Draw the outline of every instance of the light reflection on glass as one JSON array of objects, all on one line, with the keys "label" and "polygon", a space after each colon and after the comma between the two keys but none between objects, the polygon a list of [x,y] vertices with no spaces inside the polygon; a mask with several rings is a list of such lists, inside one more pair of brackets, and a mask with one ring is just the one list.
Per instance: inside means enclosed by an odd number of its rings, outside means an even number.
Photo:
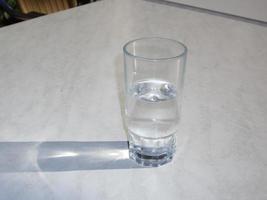
[{"label": "light reflection on glass", "polygon": [[116,157],[118,159],[128,159],[129,158],[129,154],[128,150],[119,150],[116,152],[108,152],[107,154],[111,157]]},{"label": "light reflection on glass", "polygon": [[79,153],[68,151],[64,151],[66,152],[60,152],[56,154],[51,156],[53,158],[69,157],[74,157],[79,155]]}]

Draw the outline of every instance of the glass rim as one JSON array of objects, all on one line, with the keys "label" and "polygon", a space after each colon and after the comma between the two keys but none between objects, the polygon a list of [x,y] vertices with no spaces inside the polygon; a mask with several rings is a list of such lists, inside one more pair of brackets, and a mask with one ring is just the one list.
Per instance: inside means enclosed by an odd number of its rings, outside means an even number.
[{"label": "glass rim", "polygon": [[[127,42],[123,47],[123,52],[129,56],[139,59],[151,61],[157,61],[166,60],[177,59],[184,56],[187,52],[187,48],[185,44],[176,40],[162,37],[142,37],[140,38],[134,39]],[[127,47],[128,45],[133,43],[134,42],[142,40],[146,40],[149,39],[157,39],[169,41],[173,42],[177,44],[183,48],[182,52],[179,54],[175,56],[166,57],[160,58],[148,58],[140,56],[134,55],[127,50]]]}]

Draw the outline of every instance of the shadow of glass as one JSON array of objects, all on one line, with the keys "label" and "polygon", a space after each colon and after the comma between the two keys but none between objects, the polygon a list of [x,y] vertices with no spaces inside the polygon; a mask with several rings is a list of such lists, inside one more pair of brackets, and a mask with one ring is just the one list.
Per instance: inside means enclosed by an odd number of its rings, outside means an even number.
[{"label": "shadow of glass", "polygon": [[129,159],[128,145],[127,141],[83,142],[63,141],[61,142],[55,141],[50,142],[0,142],[0,172],[19,172],[58,171],[90,170],[122,169],[142,168],[133,161]]}]

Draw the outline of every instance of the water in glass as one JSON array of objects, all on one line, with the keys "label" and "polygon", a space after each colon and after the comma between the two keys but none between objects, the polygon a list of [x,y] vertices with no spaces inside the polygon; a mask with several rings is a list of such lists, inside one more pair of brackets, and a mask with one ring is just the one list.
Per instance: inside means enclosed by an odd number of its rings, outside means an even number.
[{"label": "water in glass", "polygon": [[[131,140],[135,142],[133,147],[135,155],[133,156],[138,156],[138,150],[142,151],[144,157],[157,160],[158,156],[164,157],[173,154],[173,147],[171,143],[175,144],[173,135],[177,129],[179,113],[178,115],[177,93],[174,85],[163,80],[155,80],[152,79],[148,80],[142,80],[135,83],[133,85],[130,89],[127,98],[126,117],[126,121]],[[164,155],[157,154],[164,151]]]}]

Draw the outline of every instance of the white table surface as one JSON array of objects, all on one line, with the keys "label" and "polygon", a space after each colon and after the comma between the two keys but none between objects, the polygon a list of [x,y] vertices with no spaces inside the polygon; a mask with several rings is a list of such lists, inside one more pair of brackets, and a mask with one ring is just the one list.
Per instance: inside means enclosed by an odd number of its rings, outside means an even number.
[{"label": "white table surface", "polygon": [[[71,200],[75,199],[154,200],[210,200],[267,200],[267,65],[267,28],[260,26],[196,12],[139,0],[107,0],[10,26],[0,29],[0,200],[58,199]],[[122,47],[128,40],[144,36],[158,36],[176,39],[186,44],[189,50],[183,104],[182,119],[177,137],[177,153],[172,163],[158,168],[134,169],[90,169],[85,163],[90,163],[79,158],[80,154],[85,154],[86,145],[93,141],[126,141],[126,135],[122,125],[120,102],[122,71],[123,66]],[[57,170],[52,163],[61,162],[60,153],[43,165],[40,161],[40,147],[50,151],[61,152],[68,160]],[[81,149],[79,144],[74,148],[75,141],[86,142]],[[77,158],[76,168],[67,165]],[[80,148],[78,153],[65,150]],[[56,145],[51,145],[50,141],[54,141]]]},{"label": "white table surface", "polygon": [[166,0],[168,1],[190,5],[217,11],[240,16],[249,18],[263,21],[267,22],[267,1],[265,0]]}]

